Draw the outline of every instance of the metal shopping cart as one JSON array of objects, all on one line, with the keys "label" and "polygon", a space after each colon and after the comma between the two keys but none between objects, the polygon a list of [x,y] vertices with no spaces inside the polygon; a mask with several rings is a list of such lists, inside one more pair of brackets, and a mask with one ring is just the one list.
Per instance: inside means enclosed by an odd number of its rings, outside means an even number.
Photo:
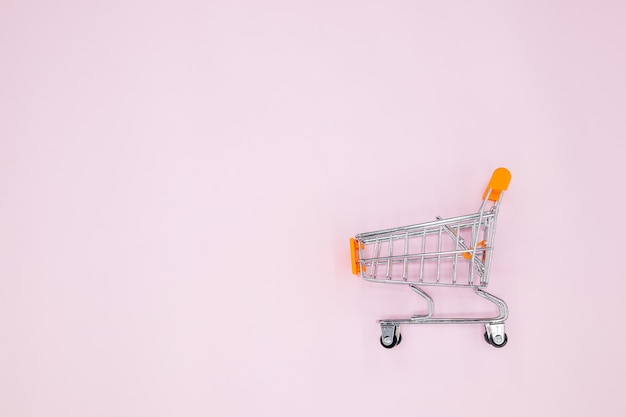
[{"label": "metal shopping cart", "polygon": [[[437,216],[435,221],[359,234],[350,240],[352,272],[367,281],[391,284],[405,284],[427,301],[428,313],[404,319],[380,320],[381,332],[380,343],[386,348],[391,348],[401,343],[400,324],[485,324],[484,340],[496,348],[506,346],[505,321],[508,317],[508,307],[503,300],[483,290],[488,284],[493,251],[497,216],[504,192],[510,184],[511,174],[506,168],[499,168],[494,171],[483,197],[483,201],[477,213],[445,219]],[[477,294],[498,306],[499,313],[497,317],[450,318],[446,317],[434,317],[434,301],[420,286],[442,286],[472,289]]]}]

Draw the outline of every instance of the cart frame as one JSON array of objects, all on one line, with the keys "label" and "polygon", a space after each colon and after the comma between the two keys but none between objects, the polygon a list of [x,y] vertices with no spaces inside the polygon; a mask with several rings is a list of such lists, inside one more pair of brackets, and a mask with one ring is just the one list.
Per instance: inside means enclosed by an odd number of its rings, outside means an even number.
[{"label": "cart frame", "polygon": [[[434,221],[358,234],[350,239],[352,266],[352,272],[367,281],[381,283],[407,285],[427,302],[428,310],[426,314],[414,315],[408,318],[379,320],[381,335],[380,341],[384,348],[392,348],[401,342],[400,326],[406,324],[485,324],[484,340],[494,347],[503,347],[509,341],[504,326],[509,314],[506,302],[483,289],[488,286],[495,239],[496,223],[502,198],[510,183],[511,173],[505,168],[498,168],[494,172],[484,193],[482,204],[476,213],[444,219],[438,216]],[[434,317],[434,299],[423,290],[421,286],[440,286],[472,289],[477,295],[491,302],[498,308],[499,314],[494,317],[474,317],[468,318]],[[429,250],[428,240],[435,241],[436,247]],[[444,244],[449,246],[453,244],[453,248],[443,248]],[[468,235],[469,245],[463,235]]]}]

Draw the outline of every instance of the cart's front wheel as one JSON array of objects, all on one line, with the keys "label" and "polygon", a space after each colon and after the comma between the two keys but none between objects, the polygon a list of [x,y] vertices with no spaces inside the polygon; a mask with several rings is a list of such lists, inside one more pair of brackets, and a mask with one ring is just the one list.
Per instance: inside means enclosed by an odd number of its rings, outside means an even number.
[{"label": "cart's front wheel", "polygon": [[387,349],[390,349],[400,344],[402,340],[402,337],[400,333],[397,338],[394,334],[391,338],[381,336],[380,338],[380,342],[383,347]]}]

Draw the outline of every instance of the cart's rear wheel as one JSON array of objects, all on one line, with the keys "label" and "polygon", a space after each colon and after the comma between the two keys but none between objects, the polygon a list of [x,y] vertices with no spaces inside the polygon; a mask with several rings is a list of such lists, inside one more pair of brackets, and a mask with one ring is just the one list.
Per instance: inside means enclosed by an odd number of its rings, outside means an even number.
[{"label": "cart's rear wheel", "polygon": [[496,343],[492,340],[491,344],[495,347],[497,348],[501,348],[505,346],[507,344],[508,338],[507,334],[505,332],[504,336],[503,341],[499,344]]},{"label": "cart's rear wheel", "polygon": [[387,349],[390,349],[396,346],[396,345],[400,344],[401,340],[401,335],[397,335],[399,336],[397,337],[394,335],[388,345],[385,343],[385,339],[382,335],[380,338],[380,342],[383,347]]},{"label": "cart's rear wheel", "polygon": [[489,337],[487,332],[484,333],[484,338],[487,343],[497,348],[501,348],[505,346],[506,345],[508,341],[508,337],[506,333],[504,334],[504,338],[502,342],[499,344],[496,343]]}]

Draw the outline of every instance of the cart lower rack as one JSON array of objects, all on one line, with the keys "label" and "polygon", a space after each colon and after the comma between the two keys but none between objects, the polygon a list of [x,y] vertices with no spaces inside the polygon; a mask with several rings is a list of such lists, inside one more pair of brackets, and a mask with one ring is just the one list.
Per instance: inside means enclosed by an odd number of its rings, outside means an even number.
[{"label": "cart lower rack", "polygon": [[[512,176],[506,168],[498,168],[494,172],[483,196],[483,200],[478,212],[462,216],[445,219],[438,217],[430,222],[358,234],[350,240],[352,272],[367,281],[390,284],[405,284],[427,301],[428,310],[426,314],[398,320],[381,320],[381,344],[386,348],[392,348],[401,342],[400,324],[484,324],[486,342],[496,347],[503,347],[508,342],[504,324],[508,316],[508,307],[503,300],[485,291],[489,281],[489,274],[493,253],[497,217],[502,198]],[[477,294],[498,306],[499,314],[495,317],[455,318],[434,317],[434,301],[421,287],[424,286],[441,286],[471,289]]]}]

